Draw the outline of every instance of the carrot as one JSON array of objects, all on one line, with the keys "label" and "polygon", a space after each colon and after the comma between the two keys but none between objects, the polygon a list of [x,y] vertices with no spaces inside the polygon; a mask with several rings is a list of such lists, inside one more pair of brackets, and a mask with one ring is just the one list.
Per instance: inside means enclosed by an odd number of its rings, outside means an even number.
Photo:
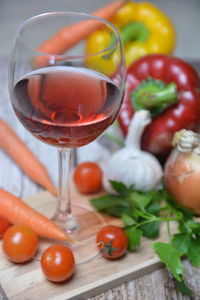
[{"label": "carrot", "polygon": [[[43,52],[58,55],[63,53],[71,47],[82,40],[85,39],[93,32],[103,25],[101,22],[94,20],[88,20],[86,21],[78,22],[78,23],[71,25],[65,27],[60,30],[54,35],[39,46],[37,50]],[[91,14],[95,16],[106,20],[110,20],[114,15],[124,4],[127,0],[121,0],[110,3],[96,11]],[[36,64],[40,66],[44,66],[47,64],[48,56],[38,56],[36,59]]]},{"label": "carrot", "polygon": [[53,194],[56,194],[56,190],[49,176],[47,171],[40,161],[35,156],[20,139],[7,123],[0,118],[0,148],[4,150],[18,165],[31,179],[40,185],[48,190]]},{"label": "carrot", "polygon": [[45,216],[35,210],[28,205],[19,198],[8,192],[0,188],[0,214],[8,220],[12,224],[19,224],[28,226],[34,230],[38,235],[38,236],[51,239],[62,241],[72,241],[72,239],[54,223],[49,219]]}]

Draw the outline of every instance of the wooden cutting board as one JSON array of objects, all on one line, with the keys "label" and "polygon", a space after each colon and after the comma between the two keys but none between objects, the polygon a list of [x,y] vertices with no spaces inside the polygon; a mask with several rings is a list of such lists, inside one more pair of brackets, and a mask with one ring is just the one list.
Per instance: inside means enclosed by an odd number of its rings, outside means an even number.
[{"label": "wooden cutting board", "polygon": [[[88,202],[88,196],[81,195],[74,190],[72,194],[74,212],[80,220],[81,226],[81,236],[84,241],[92,243],[88,246],[85,245],[73,248],[76,256],[76,260],[78,264],[74,275],[69,281],[59,284],[49,282],[44,276],[41,270],[39,261],[42,251],[53,242],[41,239],[40,245],[40,249],[35,259],[25,264],[14,264],[6,259],[0,246],[0,282],[9,299],[22,300],[30,300],[49,299],[47,300],[85,299],[98,294],[111,288],[152,271],[162,266],[152,249],[152,241],[144,238],[142,242],[142,246],[136,251],[128,254],[121,259],[112,261],[104,259],[100,256],[96,256],[97,252],[96,247],[93,246],[96,233],[104,224],[120,224],[118,219],[112,218],[91,212],[91,208]],[[47,192],[43,192],[32,197],[25,199],[28,204],[49,217],[52,217],[56,206],[56,199]],[[159,240],[166,241],[168,240],[164,226]],[[86,259],[91,259],[89,262],[83,263]],[[79,235],[76,239],[81,239]],[[80,204],[81,208],[76,206]],[[85,210],[87,207],[90,211]]]}]

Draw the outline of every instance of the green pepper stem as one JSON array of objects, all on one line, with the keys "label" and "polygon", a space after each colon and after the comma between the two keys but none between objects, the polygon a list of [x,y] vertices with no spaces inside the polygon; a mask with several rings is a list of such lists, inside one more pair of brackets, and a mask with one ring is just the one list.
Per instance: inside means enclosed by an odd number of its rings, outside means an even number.
[{"label": "green pepper stem", "polygon": [[176,87],[175,83],[170,83],[169,85],[165,87],[160,90],[154,91],[150,89],[141,90],[139,94],[138,95],[138,102],[141,106],[142,107],[147,109],[162,104],[171,104],[176,102],[177,100],[177,96]]},{"label": "green pepper stem", "polygon": [[143,24],[139,22],[130,22],[132,23],[128,23],[122,30],[121,33],[121,37],[123,44],[124,44],[131,41],[139,41],[143,42],[148,39],[149,33],[149,32],[146,26]]}]

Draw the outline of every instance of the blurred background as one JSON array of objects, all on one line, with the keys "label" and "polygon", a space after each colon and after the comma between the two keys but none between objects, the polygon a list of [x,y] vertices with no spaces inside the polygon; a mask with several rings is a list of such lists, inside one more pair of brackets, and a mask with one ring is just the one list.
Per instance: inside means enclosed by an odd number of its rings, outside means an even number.
[{"label": "blurred background", "polygon": [[[0,50],[0,54],[9,54],[11,50],[16,29],[24,20],[34,15],[50,11],[74,11],[91,12],[108,3],[113,1],[111,0],[56,0],[0,0],[0,39],[1,43]],[[175,55],[184,58],[197,60],[200,59],[200,35],[199,31],[200,25],[200,0],[149,0],[149,2],[154,3],[170,17],[173,22],[177,32],[177,44],[175,52]],[[140,2],[139,0],[135,2]]]}]

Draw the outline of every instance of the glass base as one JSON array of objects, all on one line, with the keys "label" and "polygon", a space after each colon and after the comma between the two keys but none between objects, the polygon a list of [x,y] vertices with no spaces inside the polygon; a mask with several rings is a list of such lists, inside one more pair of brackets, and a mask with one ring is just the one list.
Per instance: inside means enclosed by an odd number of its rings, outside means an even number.
[{"label": "glass base", "polygon": [[58,211],[52,219],[60,228],[68,234],[71,234],[79,229],[79,223],[74,215],[70,214],[66,214],[68,215],[59,212]]},{"label": "glass base", "polygon": [[62,214],[56,213],[54,217],[53,216],[53,221],[68,234],[69,234],[71,238],[76,242],[72,243],[67,243],[67,246],[70,247],[73,252],[77,264],[85,263],[93,259],[99,255],[99,250],[96,244],[96,238],[97,234],[104,225],[105,227],[105,221],[102,215],[95,211],[91,210],[87,207],[79,205],[72,205],[72,212],[74,213],[67,216]]}]

